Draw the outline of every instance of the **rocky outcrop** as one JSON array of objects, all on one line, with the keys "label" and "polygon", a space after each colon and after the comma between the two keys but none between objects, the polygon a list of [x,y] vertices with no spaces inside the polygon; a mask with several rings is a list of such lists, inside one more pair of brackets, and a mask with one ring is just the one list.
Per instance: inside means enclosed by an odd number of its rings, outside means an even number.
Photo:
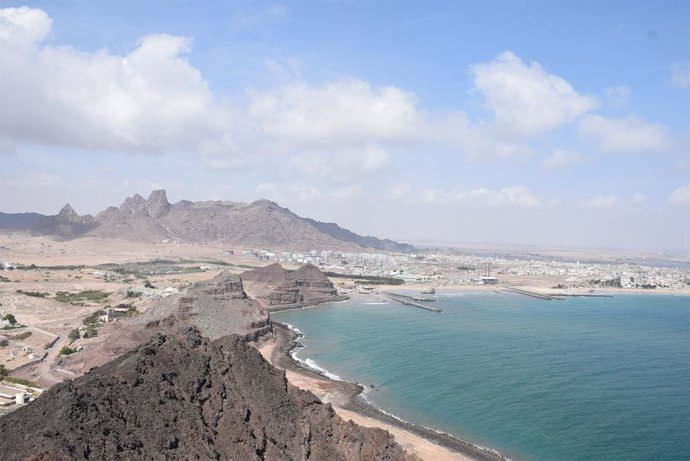
[{"label": "rocky outcrop", "polygon": [[325,298],[333,297],[337,296],[337,291],[330,280],[317,268],[310,264],[305,264],[297,270],[288,274],[282,284],[273,291],[268,299],[268,306],[276,306],[288,304],[299,304],[311,301],[316,299],[321,300]]},{"label": "rocky outcrop", "polygon": [[148,459],[184,460],[195,459],[240,460],[399,460],[410,459],[389,433],[379,429],[364,428],[337,416],[330,405],[322,404],[312,393],[289,386],[283,373],[269,364],[239,336],[229,336],[212,343],[192,327],[173,336],[157,335],[147,344],[77,379],[53,387],[34,402],[0,419],[0,451],[5,461],[24,460],[115,460]]},{"label": "rocky outcrop", "polygon": [[160,302],[134,321],[141,324],[165,318],[172,317],[198,328],[204,336],[214,339],[231,334],[240,335],[250,340],[254,340],[270,331],[270,321],[268,313],[264,307],[254,300],[249,298],[245,292],[240,276],[224,271],[212,279],[195,283],[185,294],[164,298]]},{"label": "rocky outcrop", "polygon": [[157,332],[170,333],[186,325],[195,327],[205,336],[214,339],[233,334],[238,335],[250,341],[256,341],[272,332],[272,325],[266,308],[246,295],[241,281],[238,276],[225,271],[212,279],[195,283],[186,293],[162,298],[153,306],[137,317],[107,324],[100,328],[98,337],[92,340],[88,348],[81,352],[62,359],[62,367],[78,374],[84,373],[94,366],[100,366],[123,354],[146,341]]},{"label": "rocky outcrop", "polygon": [[87,233],[97,227],[97,223],[94,217],[90,215],[85,215],[81,216],[77,214],[70,204],[66,204],[56,216],[45,216],[36,221],[32,229],[35,234],[46,235],[54,235],[61,238],[71,239]]},{"label": "rocky outcrop", "polygon": [[280,306],[297,305],[306,305],[336,300],[340,299],[337,290],[329,279],[316,267],[308,263],[302,266],[298,270],[289,272],[277,263],[258,269],[246,271],[240,275],[248,293],[264,305],[272,308]]},{"label": "rocky outcrop", "polygon": [[170,210],[171,206],[167,199],[167,195],[165,190],[152,191],[147,201],[143,205],[146,210],[148,215],[152,218],[159,218],[168,214]]},{"label": "rocky outcrop", "polygon": [[287,271],[278,263],[274,263],[261,268],[244,271],[240,276],[246,292],[250,296],[265,305],[267,305],[269,297],[273,291],[283,284],[287,275]]},{"label": "rocky outcrop", "polygon": [[184,200],[173,204],[169,203],[165,190],[155,190],[145,199],[137,194],[126,199],[120,207],[109,207],[94,218],[90,216],[80,217],[68,205],[57,216],[48,216],[36,223],[32,230],[35,235],[51,235],[69,239],[84,236],[92,236],[152,242],[171,239],[190,242],[220,241],[230,245],[296,250],[327,249],[338,251],[360,251],[365,248],[371,248],[389,251],[413,251],[413,247],[388,240],[360,236],[337,225],[303,218],[269,200],[259,200],[249,204],[224,201],[189,202]]}]

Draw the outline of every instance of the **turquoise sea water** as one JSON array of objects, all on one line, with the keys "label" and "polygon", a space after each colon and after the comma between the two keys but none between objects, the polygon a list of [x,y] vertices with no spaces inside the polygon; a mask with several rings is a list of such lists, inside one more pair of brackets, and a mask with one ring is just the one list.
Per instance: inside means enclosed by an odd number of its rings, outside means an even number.
[{"label": "turquoise sea water", "polygon": [[395,303],[371,304],[381,299],[352,300],[311,309],[274,314],[274,318],[297,327],[304,335],[297,357],[348,380],[376,386],[366,397],[383,409],[403,419],[464,438],[522,460],[690,460],[690,297],[621,295],[610,298],[570,298],[563,301],[545,301],[508,293],[439,294],[437,305],[445,311],[437,314]]}]

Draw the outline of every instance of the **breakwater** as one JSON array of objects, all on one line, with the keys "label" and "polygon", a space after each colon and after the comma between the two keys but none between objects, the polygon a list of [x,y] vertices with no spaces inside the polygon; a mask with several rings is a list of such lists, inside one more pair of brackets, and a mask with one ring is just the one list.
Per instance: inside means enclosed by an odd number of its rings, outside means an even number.
[{"label": "breakwater", "polygon": [[394,293],[380,293],[387,298],[405,305],[409,305],[412,306],[429,311],[439,313],[443,311],[438,308],[422,303],[427,302],[435,301],[435,298],[424,298],[414,297],[406,295]]},{"label": "breakwater", "polygon": [[546,300],[563,300],[563,298],[546,294],[517,288],[513,287],[504,287],[504,290],[514,293],[523,295],[539,299]]}]

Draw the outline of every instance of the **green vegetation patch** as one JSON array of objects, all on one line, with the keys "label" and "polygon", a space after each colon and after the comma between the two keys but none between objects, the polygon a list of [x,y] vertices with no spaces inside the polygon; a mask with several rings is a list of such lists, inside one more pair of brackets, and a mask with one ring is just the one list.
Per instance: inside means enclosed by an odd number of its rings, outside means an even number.
[{"label": "green vegetation patch", "polygon": [[406,282],[402,279],[391,277],[378,276],[358,275],[345,274],[333,272],[325,272],[326,277],[352,279],[359,283],[373,285],[402,285]]},{"label": "green vegetation patch", "polygon": [[88,301],[91,302],[100,302],[108,299],[109,293],[99,290],[85,290],[77,293],[72,293],[63,291],[59,291],[55,294],[54,299],[60,302],[67,303],[75,303]]},{"label": "green vegetation patch", "polygon": [[204,272],[207,270],[197,266],[182,266],[178,264],[194,263],[193,261],[185,260],[176,261],[163,259],[155,259],[150,261],[119,264],[108,263],[95,266],[98,269],[113,272],[122,275],[127,276],[131,275],[137,278],[142,278],[153,275],[165,275],[189,273]]},{"label": "green vegetation patch", "polygon": [[60,355],[70,355],[77,352],[77,350],[69,347],[68,346],[64,346],[60,351]]},{"label": "green vegetation patch", "polygon": [[12,281],[8,278],[3,276],[0,276],[0,282],[10,282]]},{"label": "green vegetation patch", "polygon": [[79,330],[80,329],[76,328],[72,330],[71,330],[68,335],[68,339],[72,342],[77,340],[80,339],[81,335]]},{"label": "green vegetation patch", "polygon": [[137,309],[133,304],[128,304],[122,303],[117,305],[115,309],[111,312],[110,317],[113,318],[125,318],[137,316],[139,313]]},{"label": "green vegetation patch", "polygon": [[32,291],[25,291],[21,289],[17,289],[16,292],[19,294],[23,294],[27,296],[44,298],[50,294],[48,293],[44,293]]},{"label": "green vegetation patch", "polygon": [[85,332],[84,330],[83,338],[89,338],[98,336],[98,328],[101,323],[100,317],[106,313],[101,309],[90,314],[84,318],[82,322],[86,327]]},{"label": "green vegetation patch", "polygon": [[10,313],[9,313],[2,317],[2,320],[4,320],[8,322],[13,325],[17,324],[18,323],[14,315]]},{"label": "green vegetation patch", "polygon": [[41,388],[42,387],[35,382],[21,378],[6,376],[3,380],[9,383],[10,383],[23,385],[29,387],[37,388]]}]

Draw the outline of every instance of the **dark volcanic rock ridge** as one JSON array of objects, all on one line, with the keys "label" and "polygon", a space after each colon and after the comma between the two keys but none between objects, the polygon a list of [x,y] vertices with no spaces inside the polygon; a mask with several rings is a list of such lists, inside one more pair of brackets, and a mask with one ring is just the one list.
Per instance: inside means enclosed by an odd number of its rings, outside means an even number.
[{"label": "dark volcanic rock ridge", "polygon": [[386,431],[361,427],[336,415],[330,405],[322,404],[312,393],[289,386],[283,373],[266,362],[257,351],[238,336],[228,336],[211,343],[192,327],[171,336],[158,334],[150,342],[80,378],[56,385],[34,402],[0,419],[0,451],[5,461],[24,460],[120,460],[143,459],[188,460],[394,460],[411,459]]}]

